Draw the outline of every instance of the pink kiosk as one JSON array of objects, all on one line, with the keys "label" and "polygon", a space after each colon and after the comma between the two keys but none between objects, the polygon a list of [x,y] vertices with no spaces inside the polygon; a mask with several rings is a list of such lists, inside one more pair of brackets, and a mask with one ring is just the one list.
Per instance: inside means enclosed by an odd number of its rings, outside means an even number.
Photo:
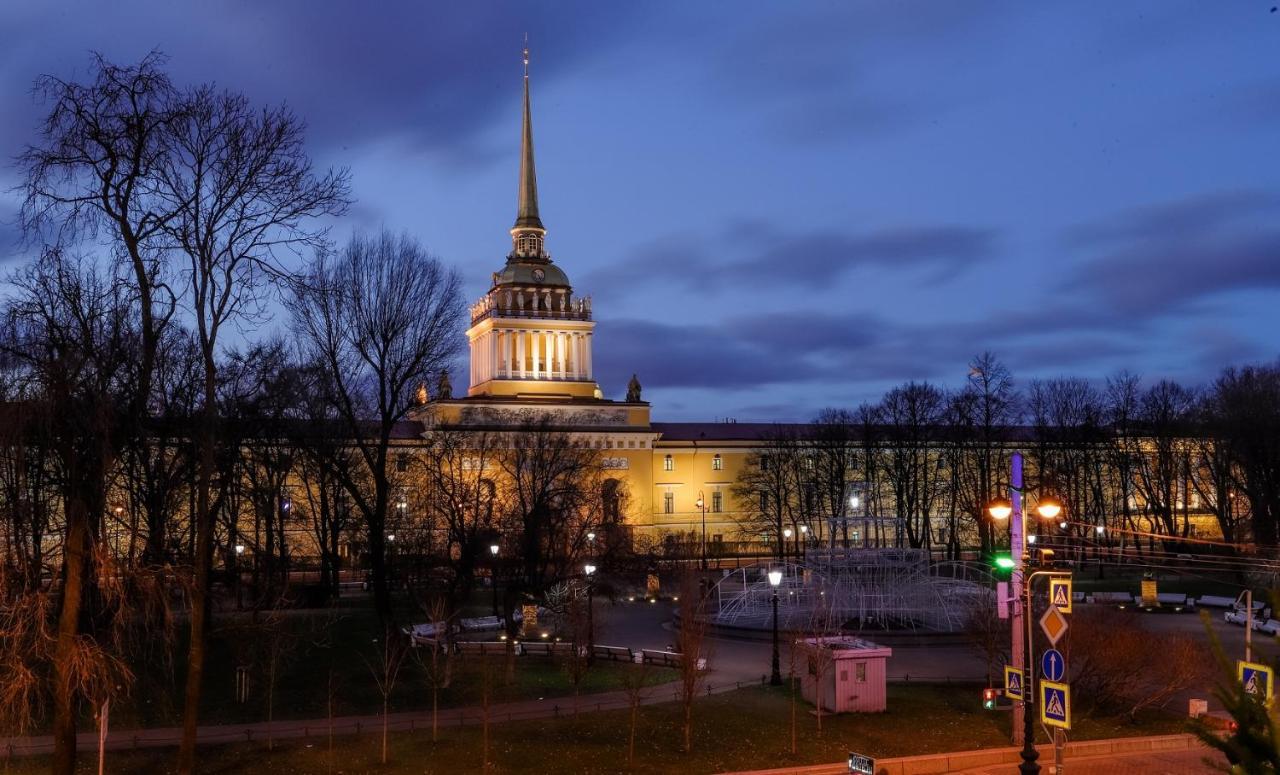
[{"label": "pink kiosk", "polygon": [[831,713],[861,712],[866,713],[886,711],[886,662],[893,650],[859,638],[847,637],[823,637],[798,640],[799,656],[803,661],[798,667],[802,676],[802,695],[805,700],[816,705],[820,695],[823,711]]}]

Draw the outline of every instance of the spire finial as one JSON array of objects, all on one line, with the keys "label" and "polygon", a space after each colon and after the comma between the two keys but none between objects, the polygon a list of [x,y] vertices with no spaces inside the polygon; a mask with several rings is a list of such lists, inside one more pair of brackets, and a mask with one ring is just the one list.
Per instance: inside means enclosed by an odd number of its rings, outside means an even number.
[{"label": "spire finial", "polygon": [[514,256],[545,258],[543,239],[545,230],[539,217],[537,187],[534,161],[530,99],[530,83],[528,74],[529,52],[526,32],[523,53],[524,74],[523,85],[523,114],[521,138],[521,156],[517,216],[512,232]]}]

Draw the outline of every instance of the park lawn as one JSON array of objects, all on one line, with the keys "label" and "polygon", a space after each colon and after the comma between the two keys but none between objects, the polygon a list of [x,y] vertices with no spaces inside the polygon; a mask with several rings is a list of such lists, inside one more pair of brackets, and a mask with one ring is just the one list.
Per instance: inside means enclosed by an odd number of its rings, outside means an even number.
[{"label": "park lawn", "polygon": [[[374,615],[365,609],[286,612],[277,626],[287,633],[275,688],[273,719],[309,719],[326,717],[331,695],[334,716],[380,713],[383,700],[371,668],[381,670],[380,628]],[[245,614],[235,620],[223,614],[209,642],[201,717],[202,724],[255,722],[267,720],[267,677],[265,649],[270,638],[254,632]],[[111,711],[114,728],[130,728],[180,725],[185,658],[185,633],[180,631],[172,662],[156,658],[137,668],[138,680],[130,695],[113,702]],[[495,703],[572,695],[574,691],[561,661],[545,657],[517,657],[513,681],[507,682],[504,660],[490,660],[491,701]],[[389,702],[392,711],[425,710],[431,707],[430,684],[413,651],[403,661]],[[482,678],[477,659],[454,658],[454,675],[450,687],[439,692],[440,708],[481,704]],[[624,672],[635,668],[625,663],[598,661],[587,671],[579,688],[581,695],[621,689]],[[235,701],[236,665],[250,664],[248,702]],[[652,686],[676,679],[674,669],[646,667],[645,681]]]},{"label": "park lawn", "polygon": [[[702,773],[842,761],[851,749],[878,758],[1008,746],[1011,713],[982,711],[978,687],[912,684],[890,686],[888,713],[823,717],[823,736],[817,737],[816,720],[803,702],[797,704],[799,754],[789,754],[791,704],[787,688],[756,687],[700,699],[694,706],[695,735],[692,755],[679,752],[682,735],[680,705],[673,703],[640,708],[635,767],[626,767],[628,712],[609,711],[552,719],[492,724],[490,732],[493,773],[565,773],[569,775],[601,775],[605,773]],[[482,731],[481,727],[444,728],[439,742],[433,745],[428,732],[392,733],[388,765],[378,764],[379,736],[335,737],[332,760],[324,738],[277,743],[273,752],[258,744],[201,748],[201,772],[210,774],[247,772],[298,775],[313,773],[460,773],[481,771]],[[1082,719],[1070,735],[1071,740],[1184,732],[1181,718],[1153,712],[1133,724],[1121,719]],[[108,753],[107,770],[119,772],[170,772],[174,750]],[[40,772],[48,761],[30,759],[14,761],[14,774]],[[81,760],[81,771],[92,771],[95,761],[90,756]]]}]

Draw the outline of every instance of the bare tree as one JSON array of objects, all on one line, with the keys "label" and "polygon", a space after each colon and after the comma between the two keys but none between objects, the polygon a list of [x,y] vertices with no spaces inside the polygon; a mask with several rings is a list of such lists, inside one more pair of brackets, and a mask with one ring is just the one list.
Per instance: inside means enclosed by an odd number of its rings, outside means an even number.
[{"label": "bare tree", "polygon": [[195,547],[190,647],[187,668],[183,739],[179,752],[179,772],[193,772],[210,603],[209,597],[215,521],[211,498],[215,468],[219,342],[225,328],[238,322],[251,323],[259,317],[270,284],[286,273],[280,261],[286,253],[323,245],[326,229],[313,225],[318,217],[340,214],[347,205],[348,185],[345,170],[316,174],[305,151],[303,123],[285,107],[257,110],[244,96],[203,85],[182,94],[167,134],[166,151],[155,160],[158,193],[175,211],[162,227],[166,239],[186,263],[180,271],[185,287],[181,298],[193,326],[200,355],[203,382],[201,415],[197,430],[198,447],[194,527]]},{"label": "bare tree", "polygon": [[389,729],[389,702],[399,676],[399,672],[410,649],[409,639],[388,623],[384,626],[383,637],[378,640],[378,647],[375,660],[371,661],[366,657],[365,662],[376,684],[382,699],[381,763],[385,765],[387,761],[388,733]]},{"label": "bare tree", "polygon": [[628,700],[629,714],[629,723],[627,763],[629,769],[634,766],[635,741],[639,719],[639,709],[643,702],[649,674],[648,663],[642,661],[637,665],[633,665],[623,672],[621,681]]},{"label": "bare tree", "polygon": [[432,693],[432,742],[438,742],[438,697],[440,690],[449,686],[452,678],[453,662],[453,654],[451,632],[451,613],[448,599],[443,595],[434,595],[427,606],[429,622],[434,626],[434,642],[425,646],[419,646],[413,650],[414,659],[422,669]]},{"label": "bare tree", "polygon": [[1280,365],[1270,364],[1227,369],[1214,384],[1213,392],[1216,409],[1214,419],[1215,437],[1228,451],[1235,464],[1236,484],[1249,504],[1249,524],[1254,540],[1262,546],[1273,547],[1280,543],[1280,444],[1275,443],[1280,437]]},{"label": "bare tree", "polygon": [[[383,232],[373,237],[356,235],[336,257],[320,253],[289,300],[294,326],[308,360],[322,368],[332,389],[336,412],[362,463],[358,475],[336,470],[366,527],[376,609],[384,619],[392,614],[386,567],[386,528],[392,488],[389,460],[394,428],[413,406],[416,387],[444,369],[459,350],[458,324],[462,314],[459,278],[409,237]],[[373,492],[361,485],[366,478]]]},{"label": "bare tree", "polygon": [[683,751],[687,754],[692,752],[693,721],[692,707],[706,678],[706,673],[698,661],[707,659],[706,645],[707,623],[704,615],[705,601],[701,594],[694,574],[687,569],[680,581],[680,598],[678,605],[680,623],[676,635],[676,648],[681,654],[679,668],[679,696],[683,717]]},{"label": "bare tree", "polygon": [[881,475],[891,491],[897,518],[907,543],[914,548],[929,548],[933,541],[931,523],[940,501],[945,473],[941,473],[938,439],[939,429],[945,418],[946,399],[943,392],[932,384],[911,382],[888,391],[882,402],[880,415],[885,425],[887,446],[883,452]]}]

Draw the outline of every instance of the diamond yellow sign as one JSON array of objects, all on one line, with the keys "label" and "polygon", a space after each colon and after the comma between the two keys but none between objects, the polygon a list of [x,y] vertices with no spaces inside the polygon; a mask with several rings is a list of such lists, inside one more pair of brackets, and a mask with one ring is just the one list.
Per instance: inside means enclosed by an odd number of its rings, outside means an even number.
[{"label": "diamond yellow sign", "polygon": [[1050,605],[1040,619],[1040,626],[1052,646],[1056,646],[1059,640],[1066,632],[1068,628],[1068,622],[1056,606]]}]

